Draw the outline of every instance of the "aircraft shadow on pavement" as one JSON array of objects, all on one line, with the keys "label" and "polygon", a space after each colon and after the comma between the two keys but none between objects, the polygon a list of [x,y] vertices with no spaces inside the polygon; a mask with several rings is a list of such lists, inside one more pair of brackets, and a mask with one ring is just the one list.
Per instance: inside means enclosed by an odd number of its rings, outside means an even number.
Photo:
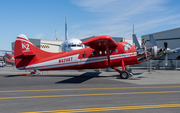
[{"label": "aircraft shadow on pavement", "polygon": [[18,74],[16,75],[6,75],[3,77],[13,77],[24,76],[28,76],[28,74]]},{"label": "aircraft shadow on pavement", "polygon": [[[79,76],[75,76],[73,77],[62,81],[56,82],[56,84],[67,83],[82,83],[86,81],[96,77],[100,77],[99,74],[102,72],[87,72]],[[102,77],[104,76],[100,76]]]}]

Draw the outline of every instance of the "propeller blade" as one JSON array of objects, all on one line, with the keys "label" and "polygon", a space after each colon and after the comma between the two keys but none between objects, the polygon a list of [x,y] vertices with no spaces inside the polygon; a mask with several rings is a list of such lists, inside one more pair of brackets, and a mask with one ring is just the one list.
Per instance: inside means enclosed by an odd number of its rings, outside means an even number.
[{"label": "propeller blade", "polygon": [[164,43],[165,50],[167,50],[168,44],[169,43],[165,42]]},{"label": "propeller blade", "polygon": [[168,64],[168,54],[166,52],[165,57],[165,66],[169,65]]}]

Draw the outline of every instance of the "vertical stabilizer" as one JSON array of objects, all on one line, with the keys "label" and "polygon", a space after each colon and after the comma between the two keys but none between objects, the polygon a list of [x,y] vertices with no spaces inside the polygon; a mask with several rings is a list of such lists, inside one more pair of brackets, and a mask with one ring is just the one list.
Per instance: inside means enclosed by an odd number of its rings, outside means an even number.
[{"label": "vertical stabilizer", "polygon": [[136,46],[140,46],[140,45],[135,34],[131,35],[133,36],[133,42],[135,45]]},{"label": "vertical stabilizer", "polygon": [[67,16],[65,16],[65,40],[69,39],[68,38],[67,25]]},{"label": "vertical stabilizer", "polygon": [[133,43],[136,44],[134,45],[139,47],[140,45],[137,39],[136,34],[134,34],[134,23],[133,25],[133,33],[132,38],[133,36]]},{"label": "vertical stabilizer", "polygon": [[27,69],[25,68],[29,65],[36,64],[38,62],[43,61],[41,60],[45,57],[50,57],[50,56],[55,54],[56,53],[52,53],[44,51],[38,48],[32,44],[24,34],[20,34],[17,38],[15,42],[14,51],[15,60],[15,64],[17,69]]},{"label": "vertical stabilizer", "polygon": [[158,46],[152,34],[150,36],[149,34],[149,39],[151,44],[154,46]]}]

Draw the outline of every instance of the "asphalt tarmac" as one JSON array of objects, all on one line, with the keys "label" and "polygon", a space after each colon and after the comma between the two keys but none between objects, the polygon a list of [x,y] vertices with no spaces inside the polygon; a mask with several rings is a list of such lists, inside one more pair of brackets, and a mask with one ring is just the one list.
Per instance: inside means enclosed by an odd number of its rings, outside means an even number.
[{"label": "asphalt tarmac", "polygon": [[109,113],[120,113],[118,112],[127,113],[179,113],[180,109],[180,71],[164,70],[156,70],[150,73],[145,69],[133,69],[134,74],[139,75],[144,75],[139,78],[131,78],[127,80],[118,79],[118,73],[111,70],[110,72],[106,72],[103,70],[100,72],[96,72],[93,70],[88,70],[80,72],[76,71],[66,71],[38,72],[41,74],[34,76],[30,76],[28,72],[15,70],[17,69],[13,67],[5,67],[0,69],[0,113],[79,113],[83,112],[102,113],[100,112]]}]

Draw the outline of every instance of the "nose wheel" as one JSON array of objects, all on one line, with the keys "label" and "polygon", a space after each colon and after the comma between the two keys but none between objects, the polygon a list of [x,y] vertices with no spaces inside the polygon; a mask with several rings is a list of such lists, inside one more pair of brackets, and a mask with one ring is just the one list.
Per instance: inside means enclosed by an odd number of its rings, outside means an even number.
[{"label": "nose wheel", "polygon": [[120,73],[120,78],[123,79],[127,79],[132,76],[133,76],[133,73],[130,71],[126,70],[120,71],[120,70],[113,67],[110,67],[113,69],[119,73]]},{"label": "nose wheel", "polygon": [[120,73],[120,78],[123,79],[127,79],[132,76],[133,76],[132,70],[131,69],[127,70],[126,71],[125,65],[123,60],[121,61],[122,71],[120,71],[120,70],[113,67],[110,67],[113,69],[119,73]]},{"label": "nose wheel", "polygon": [[128,79],[130,74],[128,71],[121,71],[120,76],[121,79]]}]

